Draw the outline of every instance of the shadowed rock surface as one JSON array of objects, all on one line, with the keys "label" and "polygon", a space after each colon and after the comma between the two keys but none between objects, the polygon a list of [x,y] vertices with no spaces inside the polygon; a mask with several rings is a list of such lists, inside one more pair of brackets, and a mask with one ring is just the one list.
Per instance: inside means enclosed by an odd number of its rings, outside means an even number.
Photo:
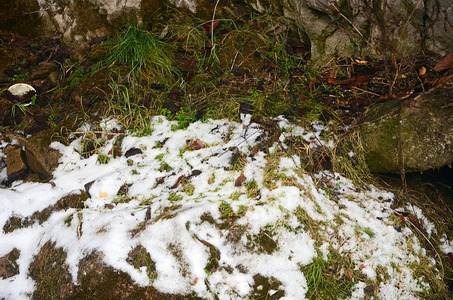
[{"label": "shadowed rock surface", "polygon": [[371,171],[378,173],[399,173],[398,146],[399,137],[398,122],[398,110],[401,105],[401,127],[402,153],[405,172],[421,172],[431,169],[441,168],[446,165],[451,165],[453,158],[453,88],[447,89],[439,89],[416,98],[405,100],[395,100],[377,104],[367,112],[366,121],[361,129],[361,133],[366,152],[366,160]]},{"label": "shadowed rock surface", "polygon": [[[277,15],[282,15],[294,21],[298,28],[300,37],[307,45],[311,45],[312,60],[327,60],[333,56],[360,57],[368,56],[377,59],[388,59],[419,55],[424,51],[443,56],[449,53],[453,47],[453,4],[450,0],[368,1],[290,0],[269,1],[247,0],[243,2],[262,12],[270,12]],[[139,20],[154,20],[166,5],[160,0],[138,0],[115,2],[104,0],[82,1],[83,0],[59,1],[47,0],[39,1],[19,0],[8,1],[0,6],[0,15],[7,17],[0,24],[0,31],[30,36],[51,36],[56,32],[62,35],[66,42],[81,42],[104,38],[117,29],[119,24],[124,24],[134,16]],[[216,7],[216,1],[196,0],[172,0],[168,2],[180,10],[192,13],[204,20],[212,19],[215,7],[216,20],[227,10],[232,11],[232,2],[220,1]]]}]

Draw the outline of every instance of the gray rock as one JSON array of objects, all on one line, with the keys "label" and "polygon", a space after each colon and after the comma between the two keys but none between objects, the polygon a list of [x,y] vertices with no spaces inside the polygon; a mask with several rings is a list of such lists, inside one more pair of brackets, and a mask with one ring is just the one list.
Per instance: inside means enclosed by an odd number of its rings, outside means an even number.
[{"label": "gray rock", "polygon": [[406,172],[421,172],[431,169],[441,168],[446,165],[452,166],[453,158],[453,88],[437,89],[437,90],[409,100],[401,101],[395,100],[377,104],[367,112],[366,120],[360,130],[362,139],[366,153],[366,158],[370,171],[377,173],[400,173],[398,150],[399,135],[398,124],[398,109],[401,104],[401,126],[402,156]]}]

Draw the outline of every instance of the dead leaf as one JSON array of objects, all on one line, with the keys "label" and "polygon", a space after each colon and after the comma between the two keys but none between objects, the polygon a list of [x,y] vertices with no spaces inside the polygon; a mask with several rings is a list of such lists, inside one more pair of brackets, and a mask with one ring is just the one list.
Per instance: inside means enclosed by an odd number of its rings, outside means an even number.
[{"label": "dead leaf", "polygon": [[[60,92],[55,95],[53,97],[51,101],[56,101],[63,97],[63,94]],[[95,92],[99,90],[96,90],[98,89],[94,90],[94,91],[97,96],[97,92]],[[103,99],[106,97],[102,98],[98,96],[101,100],[105,100]],[[102,93],[102,95],[106,96],[105,95],[105,94]]]},{"label": "dead leaf", "polygon": [[180,98],[181,95],[180,88],[176,86],[175,86],[169,91],[168,98],[174,100]]},{"label": "dead leaf", "polygon": [[364,60],[360,60],[356,59],[354,62],[360,65],[364,65],[368,64],[368,61]]},{"label": "dead leaf", "polygon": [[196,139],[196,140],[192,142],[192,143],[189,147],[190,150],[197,150],[201,149],[205,147],[204,143],[199,139]]},{"label": "dead leaf", "polygon": [[186,176],[182,175],[178,177],[176,181],[172,187],[169,188],[172,189],[173,189],[177,187],[179,183],[179,182]]},{"label": "dead leaf", "polygon": [[261,31],[264,30],[265,26],[263,22],[259,21],[255,22],[254,22],[249,25],[250,29],[253,30]]},{"label": "dead leaf", "polygon": [[359,267],[361,268],[359,269],[364,269],[367,267],[363,264],[362,263]]},{"label": "dead leaf", "polygon": [[110,156],[111,154],[113,158],[120,157],[121,155],[121,151],[119,147],[117,146],[119,145],[115,145],[108,153]]},{"label": "dead leaf", "polygon": [[255,156],[257,153],[258,152],[259,144],[257,141],[255,145],[253,148],[250,152],[252,156]]},{"label": "dead leaf", "polygon": [[347,88],[356,87],[361,85],[370,80],[369,76],[365,74],[358,74],[354,76],[351,76],[353,77],[346,79],[342,79],[330,78],[326,81],[330,84],[338,85],[342,85],[346,87]]},{"label": "dead leaf", "polygon": [[163,38],[167,35],[169,30],[169,26],[167,25],[163,30],[160,35],[161,38]]},{"label": "dead leaf", "polygon": [[423,66],[419,69],[418,74],[420,76],[422,76],[426,74],[426,68]]},{"label": "dead leaf", "polygon": [[213,31],[220,25],[220,21],[217,20],[217,21],[207,23],[202,26],[204,34],[212,33],[210,32]]},{"label": "dead leaf", "polygon": [[106,203],[104,206],[104,208],[109,209],[110,209],[110,210],[114,208],[114,205],[112,204]]},{"label": "dead leaf", "polygon": [[449,263],[453,266],[453,252],[452,254],[451,252],[447,254],[447,259]]},{"label": "dead leaf", "polygon": [[434,67],[434,71],[439,72],[447,70],[453,69],[453,52],[451,53],[450,53],[440,60]]},{"label": "dead leaf", "polygon": [[279,35],[284,31],[287,29],[286,25],[275,25],[266,31],[265,33],[269,35]]},{"label": "dead leaf", "polygon": [[186,60],[181,67],[181,70],[184,71],[189,72],[187,71],[192,71],[196,70],[197,66],[196,60],[193,58],[189,58],[191,59]]},{"label": "dead leaf", "polygon": [[417,218],[414,214],[410,214],[408,218],[411,223],[419,229],[421,229],[420,224]]},{"label": "dead leaf", "polygon": [[345,273],[347,279],[352,282],[354,277],[353,271],[352,269],[348,269]]},{"label": "dead leaf", "polygon": [[235,186],[241,186],[241,185],[246,179],[245,175],[244,175],[242,171],[240,175],[235,181]]}]

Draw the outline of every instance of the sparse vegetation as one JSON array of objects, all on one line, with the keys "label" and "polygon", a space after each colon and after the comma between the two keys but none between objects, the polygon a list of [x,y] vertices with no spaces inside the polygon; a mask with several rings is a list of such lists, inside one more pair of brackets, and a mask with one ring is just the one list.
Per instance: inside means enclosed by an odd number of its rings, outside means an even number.
[{"label": "sparse vegetation", "polygon": [[[307,281],[309,299],[344,299],[350,296],[353,286],[360,281],[368,283],[364,293],[370,298],[376,297],[375,288],[390,279],[392,272],[400,272],[405,266],[392,262],[387,266],[377,266],[377,280],[366,278],[348,255],[330,245],[326,255],[320,248],[330,235],[343,242],[338,232],[346,223],[355,221],[340,210],[336,211],[333,220],[327,222],[317,216],[326,217],[325,208],[304,185],[303,178],[309,174],[322,174],[314,179],[321,194],[339,206],[338,191],[329,182],[330,174],[338,173],[352,180],[358,190],[365,190],[372,180],[364,158],[364,149],[355,126],[362,112],[387,89],[388,82],[375,77],[366,91],[329,83],[328,78],[350,77],[357,72],[371,67],[347,59],[325,66],[311,64],[304,53],[290,51],[289,39],[297,37],[290,23],[274,17],[250,12],[250,16],[241,19],[234,15],[220,22],[217,29],[207,33],[204,27],[207,23],[192,16],[181,17],[180,11],[168,9],[151,29],[133,20],[101,45],[95,45],[84,54],[84,66],[76,56],[63,66],[62,82],[44,98],[33,98],[27,103],[8,103],[12,116],[24,115],[15,129],[29,130],[39,118],[35,110],[42,109],[46,123],[60,132],[60,137],[67,145],[78,137],[81,145],[77,150],[84,159],[97,154],[97,164],[108,164],[115,154],[103,154],[110,134],[152,135],[152,117],[162,115],[159,122],[174,121],[170,128],[174,131],[186,129],[192,122],[212,118],[238,121],[240,113],[250,113],[253,123],[258,123],[263,132],[258,141],[260,151],[265,153],[266,166],[262,178],[248,178],[242,185],[227,192],[227,198],[219,200],[212,195],[235,180],[223,177],[222,172],[240,173],[255,157],[237,146],[226,148],[232,154],[229,167],[203,178],[213,190],[199,194],[198,182],[186,173],[164,198],[154,190],[157,195],[129,196],[128,186],[123,186],[111,203],[125,205],[133,199],[141,200],[140,209],[147,206],[149,210],[134,233],[139,234],[150,224],[175,217],[187,198],[218,204],[219,220],[209,219],[209,224],[222,230],[222,236],[235,247],[243,242],[246,249],[254,253],[271,255],[279,250],[279,228],[295,234],[308,231],[318,255],[308,264],[300,267]],[[59,286],[77,289],[69,280],[63,249],[47,243],[36,257],[37,262],[30,267],[30,275],[39,285],[33,297],[41,298],[59,293],[58,289],[45,283],[60,274],[64,275],[56,282]],[[447,256],[440,253],[434,265],[428,256],[411,249],[420,262],[409,265],[414,274],[426,288],[416,293],[423,299],[446,299],[451,295],[446,284],[453,272]],[[291,212],[281,205],[276,209],[286,215],[273,224],[269,224],[250,234],[248,224],[238,224],[263,205],[270,209],[284,194],[274,194],[280,188],[297,187],[304,202]],[[451,233],[451,216],[445,211],[428,214],[441,231],[428,238],[411,226],[426,250],[437,252],[441,233]],[[156,264],[143,246],[134,247],[126,261],[140,271],[143,267],[151,283],[157,278]],[[256,274],[253,295],[257,297],[284,297],[284,292],[278,280]],[[210,242],[194,238],[207,248],[210,256],[206,269],[208,275],[233,272],[233,266],[219,266],[221,252]],[[166,157],[166,139],[161,138],[153,148],[165,151],[154,157],[155,169],[166,176],[181,171]],[[329,127],[319,135],[327,143],[317,144],[318,136],[299,133],[280,127],[278,115],[284,115],[290,124],[304,124],[309,132],[314,123]],[[181,266],[181,271],[195,286],[200,278],[194,278],[182,258],[180,246],[176,242],[167,247]],[[6,233],[31,226],[27,217],[11,217],[2,229]],[[131,286],[130,278],[103,265],[106,285],[116,281]],[[81,238],[83,213],[78,211],[69,214],[63,221],[67,228],[77,227],[77,236]],[[354,229],[357,239],[374,239],[378,233],[375,229],[356,225]],[[99,119],[107,116],[115,119],[122,129],[108,132],[99,126]],[[76,295],[90,295],[92,278],[82,278],[82,290],[61,292]],[[129,158],[128,166],[137,165],[128,174],[139,181],[146,175],[141,169],[142,165]],[[225,128],[219,125],[225,145],[236,137],[233,126]],[[168,185],[167,177],[152,178],[149,189]],[[18,72],[11,81],[28,80],[30,73],[16,67]],[[428,207],[431,202],[422,197],[402,195],[403,202],[413,202],[416,197]],[[421,82],[414,64],[408,86]],[[385,69],[387,76],[389,66],[376,63],[372,70],[377,74]],[[88,131],[75,131],[82,122],[93,125]],[[387,221],[403,226],[410,226],[391,215]],[[291,159],[296,167],[290,168],[281,163],[282,158]],[[405,90],[402,80],[398,80],[399,85],[392,86],[393,92]],[[218,298],[212,290],[219,287],[209,286],[209,276],[204,281],[213,297]],[[189,142],[180,151],[180,158],[184,158],[189,148]],[[186,230],[192,234],[191,227],[197,220],[186,222]],[[151,215],[149,206],[160,202],[159,206]],[[161,295],[150,287],[146,295]],[[206,164],[210,158],[204,157],[201,163]],[[106,229],[102,226],[97,233],[102,234]],[[274,295],[267,294],[271,288],[276,291]],[[403,62],[394,62],[399,69]],[[440,199],[439,193],[430,198]],[[247,273],[238,267],[240,273]]]}]

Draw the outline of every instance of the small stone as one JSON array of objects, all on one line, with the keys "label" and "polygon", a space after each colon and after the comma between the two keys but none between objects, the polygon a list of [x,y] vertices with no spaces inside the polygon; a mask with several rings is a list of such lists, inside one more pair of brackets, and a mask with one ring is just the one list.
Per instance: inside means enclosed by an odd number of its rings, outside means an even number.
[{"label": "small stone", "polygon": [[7,156],[6,160],[8,180],[10,183],[18,179],[24,178],[26,176],[28,167],[27,166],[24,158],[25,156],[23,151],[20,146],[13,146],[9,145],[5,148],[5,152]]},{"label": "small stone", "polygon": [[13,249],[12,251],[5,256],[0,258],[0,277],[1,279],[5,279],[16,275],[19,274],[19,270],[17,265],[15,261],[19,256],[20,252],[16,249]]},{"label": "small stone", "polygon": [[49,147],[54,130],[50,129],[40,132],[31,138],[25,145],[25,152],[28,165],[33,172],[37,173],[42,180],[46,181],[52,178],[53,172],[58,165],[61,154],[59,151]]},{"label": "small stone", "polygon": [[137,155],[138,154],[142,154],[142,150],[138,148],[132,148],[128,150],[127,150],[124,156],[127,158],[131,156]]}]

